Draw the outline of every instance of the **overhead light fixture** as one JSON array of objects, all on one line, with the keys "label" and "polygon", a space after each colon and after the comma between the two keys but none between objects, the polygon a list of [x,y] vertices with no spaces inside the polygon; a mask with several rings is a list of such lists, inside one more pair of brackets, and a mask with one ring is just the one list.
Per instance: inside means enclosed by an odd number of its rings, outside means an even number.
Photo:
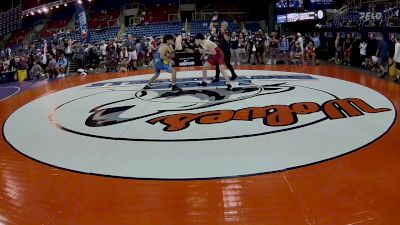
[{"label": "overhead light fixture", "polygon": [[42,10],[44,13],[48,13],[49,11],[50,10],[46,7],[43,7]]},{"label": "overhead light fixture", "polygon": [[84,3],[81,1],[83,0],[81,0],[76,1],[80,4]]},{"label": "overhead light fixture", "polygon": [[65,3],[64,6],[67,7],[67,3]]},{"label": "overhead light fixture", "polygon": [[37,11],[40,15],[42,12],[42,10],[40,9]]},{"label": "overhead light fixture", "polygon": [[33,12],[31,12],[31,15],[35,15],[35,13]]},{"label": "overhead light fixture", "polygon": [[57,10],[59,7],[59,5],[56,5]]}]

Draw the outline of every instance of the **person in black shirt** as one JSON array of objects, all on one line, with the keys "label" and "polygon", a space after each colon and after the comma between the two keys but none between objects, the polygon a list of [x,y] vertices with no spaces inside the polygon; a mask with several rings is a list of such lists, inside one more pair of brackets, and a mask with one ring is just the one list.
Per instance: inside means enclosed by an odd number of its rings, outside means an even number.
[{"label": "person in black shirt", "polygon": [[351,41],[350,37],[347,37],[343,45],[344,51],[344,65],[346,65],[350,66],[350,59],[352,52],[351,53],[352,45],[352,39]]},{"label": "person in black shirt", "polygon": [[360,67],[361,65],[360,57],[361,59],[359,48],[361,41],[361,39],[359,38],[355,38],[351,46],[351,51],[350,62],[352,66],[355,66]]},{"label": "person in black shirt", "polygon": [[247,56],[248,56],[247,63],[250,64],[252,60],[251,61],[252,57],[254,60],[254,55],[256,55],[255,40],[255,36],[256,35],[252,34],[247,37],[247,53],[248,51]]},{"label": "person in black shirt", "polygon": [[254,43],[255,45],[256,51],[256,55],[257,63],[260,64],[264,64],[264,59],[263,61],[264,55],[264,46],[265,40],[261,32],[262,31],[257,31],[256,34]]},{"label": "person in black shirt", "polygon": [[[237,76],[232,65],[230,61],[231,59],[230,42],[230,38],[228,28],[228,23],[226,22],[222,22],[220,31],[218,34],[218,38],[219,42],[218,43],[218,47],[223,51],[224,55],[224,59],[226,67],[229,69],[232,75],[231,80],[236,80]],[[219,82],[219,76],[220,74],[219,65],[216,65],[216,74],[212,82]]]}]

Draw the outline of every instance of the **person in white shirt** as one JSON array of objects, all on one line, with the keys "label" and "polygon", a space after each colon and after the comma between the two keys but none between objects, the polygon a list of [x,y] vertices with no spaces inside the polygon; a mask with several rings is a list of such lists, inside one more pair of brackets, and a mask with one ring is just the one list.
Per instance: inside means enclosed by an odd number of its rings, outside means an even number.
[{"label": "person in white shirt", "polygon": [[47,58],[45,50],[42,55],[41,53],[40,59],[40,63],[43,69],[44,68],[45,68],[47,64]]},{"label": "person in white shirt", "polygon": [[6,56],[9,57],[10,57],[12,52],[11,48],[7,48],[6,51]]},{"label": "person in white shirt", "polygon": [[395,81],[397,83],[399,83],[400,75],[400,36],[397,36],[396,39],[395,49],[394,60],[396,64],[397,77]]},{"label": "person in white shirt", "polygon": [[359,46],[360,50],[360,57],[361,65],[364,66],[365,66],[366,63],[365,63],[367,51],[367,42],[366,44],[365,40],[362,40]]},{"label": "person in white shirt", "polygon": [[105,58],[107,54],[107,46],[108,46],[106,42],[104,41],[103,40],[102,45],[100,48],[103,59],[105,59]]},{"label": "person in white shirt", "polygon": [[302,37],[301,33],[297,33],[298,38],[297,41],[299,43],[301,51],[300,53],[301,57],[301,62],[304,62],[304,39]]}]

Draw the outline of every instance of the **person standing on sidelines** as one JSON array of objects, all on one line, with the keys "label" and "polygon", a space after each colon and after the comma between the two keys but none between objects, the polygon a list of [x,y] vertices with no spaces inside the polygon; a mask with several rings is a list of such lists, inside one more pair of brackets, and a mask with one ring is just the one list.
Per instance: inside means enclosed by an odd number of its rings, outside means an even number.
[{"label": "person standing on sidelines", "polygon": [[239,37],[237,37],[237,33],[235,32],[233,32],[230,41],[230,45],[232,57],[232,64],[235,65],[240,65],[240,56],[239,41]]},{"label": "person standing on sidelines", "polygon": [[395,51],[394,56],[394,60],[396,64],[396,68],[397,74],[395,82],[398,83],[399,83],[400,75],[400,36],[397,36],[396,38]]},{"label": "person standing on sidelines", "polygon": [[321,40],[320,42],[319,34],[315,34],[313,38],[312,39],[313,43],[314,41],[314,46],[316,50],[316,56],[318,57],[320,55],[321,51]]},{"label": "person standing on sidelines", "polygon": [[360,51],[360,64],[364,69],[366,65],[367,51],[367,44],[365,40],[363,40],[365,39],[361,40],[359,47]]},{"label": "person standing on sidelines", "polygon": [[138,52],[136,50],[136,37],[135,37],[132,35],[128,35],[128,38],[125,40],[124,45],[127,49],[128,53],[128,61],[130,62],[132,61],[134,65],[134,68],[132,69],[136,70],[138,55],[137,56]]},{"label": "person standing on sidelines", "polygon": [[388,69],[389,53],[388,44],[384,37],[382,35],[380,38],[379,36],[379,41],[377,49],[375,56],[380,58],[379,63],[380,61],[381,78],[385,78],[388,73],[387,74]]},{"label": "person standing on sidelines", "polygon": [[279,46],[279,60],[286,61],[287,59],[287,54],[289,51],[289,42],[285,35],[282,35],[281,39],[280,37]]},{"label": "person standing on sidelines", "polygon": [[239,51],[239,62],[241,63],[245,63],[246,61],[246,52],[247,42],[245,37],[242,32],[241,34],[240,32],[239,37],[239,45],[238,43]]},{"label": "person standing on sidelines", "polygon": [[297,37],[298,37],[297,41],[299,44],[301,50],[300,54],[301,60],[302,65],[304,62],[304,40],[301,34],[302,33],[297,33]]}]

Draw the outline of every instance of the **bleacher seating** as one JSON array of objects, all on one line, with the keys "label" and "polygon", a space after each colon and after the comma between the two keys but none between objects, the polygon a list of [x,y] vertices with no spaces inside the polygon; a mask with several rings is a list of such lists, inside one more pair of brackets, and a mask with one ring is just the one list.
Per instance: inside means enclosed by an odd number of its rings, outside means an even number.
[{"label": "bleacher seating", "polygon": [[[148,8],[145,20],[150,23],[143,26],[138,26],[126,27],[126,34],[134,34],[140,38],[144,36],[153,36],[157,37],[166,34],[182,34],[183,22],[164,22],[169,20],[168,14],[177,14],[179,10],[177,5],[172,4],[167,0],[150,0],[145,2]],[[111,40],[116,38],[120,29],[119,27],[112,27],[116,24],[111,21],[117,20],[120,14],[120,5],[132,2],[128,0],[114,0],[119,3],[109,7],[109,1],[99,1],[88,5],[87,10],[94,13],[90,14],[88,23],[91,37],[90,42],[95,43]],[[45,30],[38,39],[43,38],[50,42],[54,40],[66,38],[71,38],[75,40],[79,40],[79,34],[72,30],[69,36],[58,32],[66,27],[71,20],[71,15],[75,14],[75,7],[71,3],[68,7],[53,11],[46,15],[35,15],[34,19],[40,19],[44,21],[49,21]],[[14,50],[22,49],[21,45],[22,41],[32,28],[26,28],[13,34],[8,45]],[[213,3],[212,8],[221,10],[227,12],[236,12],[243,11],[247,7],[242,7],[242,3],[238,0],[233,4]],[[191,34],[202,33],[209,33],[209,20],[205,21],[192,21],[191,30]],[[229,25],[229,32],[238,31],[239,25],[232,21],[228,21]],[[250,30],[259,29],[259,24],[257,27],[250,25],[246,28]],[[26,22],[33,22],[34,20],[25,19]],[[104,12],[106,9],[107,13]]]},{"label": "bleacher seating", "polygon": [[231,4],[233,3],[226,4],[228,3],[222,3],[216,2],[212,4],[208,4],[202,7],[205,7],[200,11],[208,12],[206,11],[213,12],[217,11],[220,12],[243,12],[247,8],[244,3]]},{"label": "bleacher seating", "polygon": [[[210,33],[210,27],[209,25],[210,21],[199,20],[197,21],[192,21],[191,26],[191,33],[194,34],[201,33],[205,34],[206,33]],[[233,22],[234,21],[227,21],[229,26],[229,30],[230,32],[237,31],[239,28],[238,24]]]},{"label": "bleacher seating", "polygon": [[165,34],[180,34],[182,31],[183,23],[181,22],[160,22],[158,23],[150,23],[150,24],[146,26],[136,27],[127,27],[126,33],[129,34],[134,34],[138,37],[149,36],[157,36],[155,37],[161,36]]},{"label": "bleacher seating", "polygon": [[106,28],[114,26],[116,18],[117,19],[118,19],[120,12],[118,11],[111,11],[113,12],[105,13],[97,13],[91,16],[89,22],[89,28],[92,29],[97,29]]},{"label": "bleacher seating", "polygon": [[71,19],[63,19],[65,20],[53,21],[49,22],[46,29],[42,34],[42,37],[45,38],[50,37],[57,33],[58,33],[59,30],[65,28],[70,20]]},{"label": "bleacher seating", "polygon": [[21,30],[20,30],[13,33],[10,38],[7,46],[12,46],[16,45],[21,44],[25,37],[32,29],[33,28],[26,28]]},{"label": "bleacher seating", "polygon": [[247,31],[255,32],[256,31],[260,30],[261,28],[260,24],[256,23],[250,23],[245,25]]},{"label": "bleacher seating", "polygon": [[177,14],[178,12],[178,8],[177,6],[163,5],[165,6],[161,6],[155,7],[150,10],[149,9],[150,18],[150,22],[158,22],[167,21],[169,20],[168,15],[171,14]]},{"label": "bleacher seating", "polygon": [[18,50],[22,48],[22,45],[19,44],[17,45],[10,46],[10,48],[13,53],[18,52]]},{"label": "bleacher seating", "polygon": [[[90,30],[90,42],[95,43],[103,41],[108,41],[116,38],[117,34],[118,34],[119,28],[117,27],[111,27],[113,28],[109,28],[98,30]],[[79,40],[79,35],[80,34],[76,33],[74,38],[75,40]]]}]

